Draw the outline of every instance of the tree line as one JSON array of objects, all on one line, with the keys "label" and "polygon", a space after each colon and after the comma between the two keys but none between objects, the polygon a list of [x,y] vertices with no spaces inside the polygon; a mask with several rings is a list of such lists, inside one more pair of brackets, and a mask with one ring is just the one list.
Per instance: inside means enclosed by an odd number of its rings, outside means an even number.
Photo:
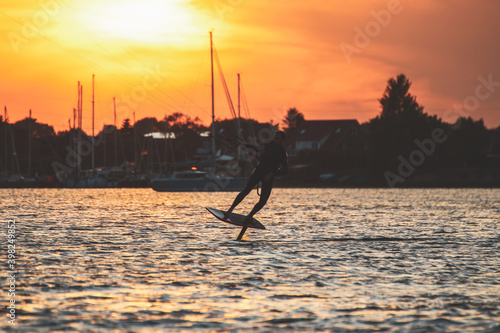
[{"label": "tree line", "polygon": [[[382,96],[379,100],[381,110],[379,115],[360,125],[367,144],[362,154],[327,155],[323,152],[302,152],[300,163],[314,163],[321,172],[330,172],[340,169],[360,169],[376,178],[384,179],[388,183],[396,184],[418,173],[433,172],[454,168],[477,168],[492,167],[492,157],[500,155],[500,127],[487,130],[482,119],[460,118],[454,123],[448,123],[434,115],[428,115],[410,92],[411,83],[405,74],[389,79]],[[241,119],[239,128],[234,120],[217,120],[216,133],[212,134],[210,128],[203,125],[200,120],[181,113],[174,113],[159,120],[153,117],[146,117],[132,125],[129,119],[125,119],[120,128],[106,124],[95,137],[94,162],[95,167],[119,166],[126,162],[135,164],[136,170],[168,171],[168,166],[193,160],[198,155],[203,153],[200,149],[210,150],[210,135],[217,136],[217,149],[223,153],[230,153],[233,146],[240,141],[266,141],[266,137],[258,138],[267,129],[278,128],[279,124],[261,123],[251,119]],[[84,155],[79,164],[81,170],[90,169],[92,165],[88,152],[89,143],[93,140],[88,134],[79,129],[73,128],[55,133],[54,128],[47,124],[39,123],[35,118],[27,118],[11,124],[0,116],[0,168],[4,173],[19,174],[30,177],[54,174],[54,162],[71,169],[80,144],[85,140]],[[295,108],[290,108],[280,126],[291,135],[305,120],[304,114]],[[156,140],[145,135],[154,132],[170,134],[163,140]]]},{"label": "tree line", "polygon": [[[302,152],[302,161],[319,166],[320,172],[345,169],[360,169],[375,180],[387,183],[392,186],[401,184],[407,179],[419,174],[447,172],[447,170],[470,169],[488,169],[500,180],[500,127],[493,129],[487,129],[482,119],[475,120],[470,117],[460,117],[453,123],[448,123],[434,115],[428,115],[410,92],[411,82],[403,73],[394,78],[389,79],[382,97],[378,100],[381,110],[379,115],[362,124],[361,128],[367,144],[365,153],[350,155],[346,153],[325,156],[325,152]],[[305,119],[302,113],[294,108],[289,110],[284,123],[288,125],[288,131],[293,132]]]},{"label": "tree line", "polygon": [[[196,159],[206,159],[211,153],[211,128],[203,125],[199,118],[193,118],[182,113],[176,112],[159,120],[154,117],[145,117],[132,125],[130,119],[124,119],[120,128],[106,124],[94,138],[94,167],[123,167],[125,163],[137,171],[160,173],[169,173],[177,166],[181,168]],[[35,118],[26,118],[11,124],[0,116],[0,172],[4,174],[19,175],[26,177],[53,175],[59,171],[72,172],[76,169],[87,170],[92,168],[91,147],[93,138],[82,130],[77,128],[60,131],[56,134],[52,126],[38,122]],[[234,154],[234,149],[241,141],[257,143],[258,133],[271,133],[275,126],[250,119],[240,119],[240,129],[234,120],[216,120],[216,149],[219,154]],[[252,167],[244,165],[245,170]],[[156,136],[147,136],[154,132]]]},{"label": "tree line", "polygon": [[[110,125],[105,125],[94,139],[94,167],[106,167],[119,166],[126,162],[132,163],[137,162],[137,168],[147,169],[152,164],[157,164],[166,158],[165,153],[167,147],[171,156],[176,156],[179,161],[184,160],[193,155],[200,142],[200,133],[208,131],[198,118],[192,118],[181,113],[174,113],[159,120],[153,117],[143,118],[132,125],[129,119],[124,119],[121,128]],[[40,123],[34,118],[26,118],[11,125],[0,116],[0,134],[3,142],[0,148],[0,168],[12,174],[22,174],[31,178],[36,174],[43,175],[54,174],[54,161],[60,167],[72,169],[76,163],[72,162],[80,156],[78,168],[83,170],[92,168],[92,163],[89,152],[89,148],[92,144],[92,138],[82,130],[77,128],[61,131],[56,134],[53,127],[47,124]],[[163,140],[163,146],[151,137],[144,137],[151,132],[170,133],[174,135],[176,144],[166,147],[170,140]],[[30,169],[32,174],[27,174]],[[31,155],[28,148],[31,147]]]}]

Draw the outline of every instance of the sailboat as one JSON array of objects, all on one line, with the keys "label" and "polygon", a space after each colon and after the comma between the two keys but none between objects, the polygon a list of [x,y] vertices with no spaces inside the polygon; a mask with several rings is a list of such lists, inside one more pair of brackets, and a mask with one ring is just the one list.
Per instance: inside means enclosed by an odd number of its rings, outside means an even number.
[{"label": "sailboat", "polygon": [[[151,186],[155,191],[164,192],[173,191],[189,192],[206,191],[210,192],[217,191],[241,191],[245,186],[248,178],[235,178],[227,176],[217,176],[205,171],[193,170],[175,172],[169,177],[151,179]],[[210,32],[211,69],[211,85],[212,107],[212,126],[211,130],[212,134],[211,148],[212,152],[211,160],[213,161],[215,170],[215,125],[214,102],[214,76],[213,47],[212,32]]]},{"label": "sailboat", "polygon": [[[92,157],[91,164],[91,169],[87,170],[81,170],[81,164],[75,165],[71,173],[70,174],[66,173],[58,176],[64,187],[71,188],[112,188],[118,186],[118,176],[122,173],[121,169],[115,167],[111,168],[106,167],[98,168],[95,167],[94,126],[94,82],[95,74],[92,77],[92,137],[88,138],[91,142],[92,151],[91,152]],[[85,141],[82,137],[84,134],[82,128],[83,98],[83,87],[78,81],[78,107],[76,111],[74,108],[74,119],[77,111],[78,119],[78,124],[75,130],[75,118],[74,121],[73,128],[75,137],[73,139],[76,151],[78,156],[83,156],[80,150],[82,145],[77,143]],[[116,115],[115,117],[115,128],[116,126]]]}]

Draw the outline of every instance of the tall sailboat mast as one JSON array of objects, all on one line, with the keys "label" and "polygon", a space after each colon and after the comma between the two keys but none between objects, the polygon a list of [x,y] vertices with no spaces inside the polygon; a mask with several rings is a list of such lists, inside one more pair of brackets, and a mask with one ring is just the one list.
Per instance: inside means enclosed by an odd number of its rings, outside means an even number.
[{"label": "tall sailboat mast", "polygon": [[116,168],[117,164],[117,129],[116,110],[116,102],[115,97],[113,97],[113,101],[114,119],[114,128],[115,126],[114,135],[114,165]]},{"label": "tall sailboat mast", "polygon": [[4,130],[5,154],[5,171],[9,171],[8,160],[8,151],[7,138],[8,140],[7,133],[8,120],[7,115],[7,108],[8,107],[4,106]]},{"label": "tall sailboat mast", "polygon": [[[18,158],[17,159],[17,154],[15,146],[14,136],[13,133],[12,128],[9,124],[8,129],[9,129],[12,146],[12,152],[13,158],[12,163],[13,165],[15,161],[15,165],[17,168],[17,175],[21,175]],[[5,118],[8,119],[7,114],[7,109],[5,106]]]},{"label": "tall sailboat mast", "polygon": [[241,74],[237,73],[238,92],[238,121],[241,117],[240,112],[240,75]]},{"label": "tall sailboat mast", "polygon": [[[81,156],[81,152],[82,132],[82,128],[83,98],[83,87],[80,83],[80,81],[78,81],[78,90],[79,94],[78,101],[78,139],[77,143],[78,155]],[[78,173],[80,173],[81,169],[81,163],[78,163],[77,166]]]},{"label": "tall sailboat mast", "polygon": [[242,137],[241,121],[240,104],[240,75],[238,72],[237,76],[238,90],[238,113],[237,118],[238,136],[241,137]]},{"label": "tall sailboat mast", "polygon": [[31,177],[31,162],[32,154],[31,150],[32,144],[32,111],[30,108],[29,113],[29,135],[28,140],[29,138],[28,145],[28,177]]},{"label": "tall sailboat mast", "polygon": [[92,78],[92,170],[96,169],[95,168],[94,161],[95,160],[94,155],[94,150],[95,148],[94,143],[95,139],[94,134],[94,79],[95,75],[93,73]]},{"label": "tall sailboat mast", "polygon": [[213,55],[213,48],[212,31],[209,32],[210,36],[210,42],[211,62],[211,92],[212,106],[211,104],[212,112],[212,154],[215,155],[215,123],[214,102],[214,76]]},{"label": "tall sailboat mast", "polygon": [[136,169],[137,167],[137,159],[138,161],[137,154],[137,144],[136,127],[136,123],[135,110],[133,113],[133,124],[134,142],[134,165]]}]

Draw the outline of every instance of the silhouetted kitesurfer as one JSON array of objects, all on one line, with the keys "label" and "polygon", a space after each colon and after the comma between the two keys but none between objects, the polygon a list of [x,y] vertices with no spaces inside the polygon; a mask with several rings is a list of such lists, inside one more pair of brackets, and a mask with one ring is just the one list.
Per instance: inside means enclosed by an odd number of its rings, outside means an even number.
[{"label": "silhouetted kitesurfer", "polygon": [[288,172],[288,166],[286,150],[283,146],[283,142],[285,138],[285,133],[279,130],[274,133],[272,141],[262,147],[257,147],[248,144],[244,147],[255,149],[260,156],[260,161],[252,173],[245,187],[236,197],[229,210],[225,214],[226,219],[238,204],[244,199],[259,182],[262,183],[260,199],[247,216],[245,220],[248,222],[252,220],[254,215],[263,208],[271,194],[275,174],[276,175],[286,175]]}]

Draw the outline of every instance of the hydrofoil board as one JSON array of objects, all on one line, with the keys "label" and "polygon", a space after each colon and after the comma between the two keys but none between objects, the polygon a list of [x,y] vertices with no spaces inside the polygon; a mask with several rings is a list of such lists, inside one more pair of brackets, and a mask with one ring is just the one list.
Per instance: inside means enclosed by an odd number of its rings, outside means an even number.
[{"label": "hydrofoil board", "polygon": [[237,240],[241,240],[247,228],[265,229],[264,225],[262,225],[259,221],[254,218],[249,223],[245,221],[246,216],[241,214],[231,213],[228,218],[224,218],[224,212],[220,210],[213,208],[205,207],[211,213],[218,219],[224,222],[243,227],[237,239]]},{"label": "hydrofoil board", "polygon": [[265,229],[265,226],[260,223],[257,219],[253,218],[253,220],[249,223],[247,223],[243,220],[245,220],[246,216],[241,214],[231,213],[227,219],[224,218],[224,212],[220,210],[213,208],[206,207],[207,210],[215,216],[215,217],[224,222],[239,226],[246,227],[261,229]]}]

